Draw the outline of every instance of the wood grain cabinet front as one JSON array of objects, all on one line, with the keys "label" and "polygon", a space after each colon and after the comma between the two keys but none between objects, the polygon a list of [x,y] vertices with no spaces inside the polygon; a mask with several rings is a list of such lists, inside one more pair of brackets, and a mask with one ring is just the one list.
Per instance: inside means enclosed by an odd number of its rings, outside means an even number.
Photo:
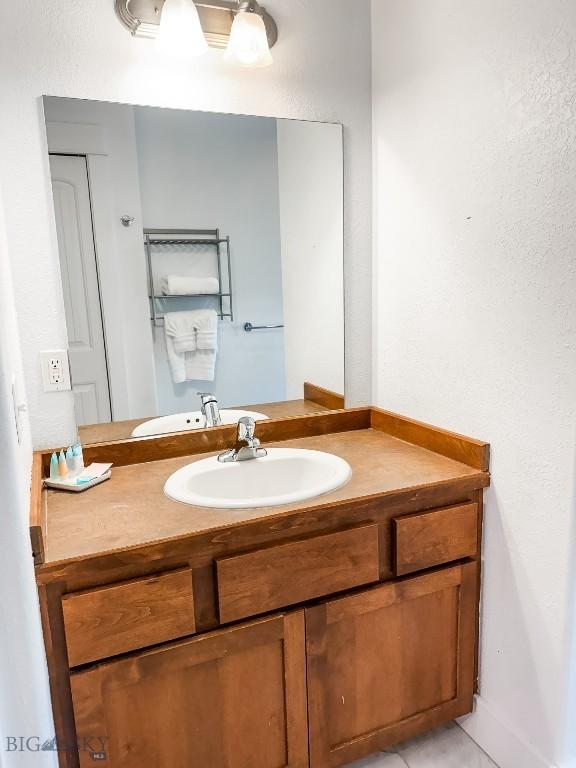
[{"label": "wood grain cabinet front", "polygon": [[332,768],[346,764],[471,711],[475,674],[476,564],[469,563],[383,585],[306,609],[307,656],[311,768]]},{"label": "wood grain cabinet front", "polygon": [[191,569],[182,569],[162,574],[69,594],[63,596],[62,605],[69,664],[74,667],[195,633],[195,625],[192,573]]},{"label": "wood grain cabinet front", "polygon": [[304,768],[309,765],[306,702],[304,614],[299,611],[221,630],[114,661],[72,674],[71,684],[81,768],[100,764],[113,768]]},{"label": "wood grain cabinet front", "polygon": [[238,620],[378,581],[379,577],[379,540],[378,525],[366,525],[295,541],[217,560],[218,597],[220,620],[224,623]]},{"label": "wood grain cabinet front", "polygon": [[476,555],[478,550],[480,513],[477,503],[469,503],[434,509],[396,518],[392,520],[393,528],[395,574],[399,576],[405,575]]}]

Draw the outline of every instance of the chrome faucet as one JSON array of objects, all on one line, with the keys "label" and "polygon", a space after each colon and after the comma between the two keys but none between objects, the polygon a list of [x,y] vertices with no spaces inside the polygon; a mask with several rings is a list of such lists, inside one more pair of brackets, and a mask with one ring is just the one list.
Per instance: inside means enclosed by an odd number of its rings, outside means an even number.
[{"label": "chrome faucet", "polygon": [[204,416],[206,421],[205,426],[210,427],[220,426],[222,422],[216,397],[210,393],[198,393],[201,399],[201,411]]},{"label": "chrome faucet", "polygon": [[218,456],[218,461],[224,463],[243,461],[266,457],[267,451],[260,447],[260,440],[255,435],[256,421],[250,417],[243,417],[238,420],[236,443],[233,448]]}]

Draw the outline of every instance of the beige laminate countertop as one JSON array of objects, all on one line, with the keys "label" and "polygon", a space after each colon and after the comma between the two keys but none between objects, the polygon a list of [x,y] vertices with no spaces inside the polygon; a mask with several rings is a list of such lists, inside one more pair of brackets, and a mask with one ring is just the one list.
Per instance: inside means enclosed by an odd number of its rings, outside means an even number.
[{"label": "beige laminate countertop", "polygon": [[[79,438],[84,445],[130,439],[134,429],[154,417],[80,426],[78,430]],[[327,411],[328,409],[311,400],[300,399],[288,401],[263,404],[236,406],[238,408],[260,412],[266,415],[271,419],[276,419],[313,414]]]},{"label": "beige laminate countertop", "polygon": [[280,507],[221,510],[195,507],[169,500],[163,493],[164,483],[171,474],[186,464],[215,454],[203,454],[113,468],[112,479],[81,494],[73,494],[60,491],[44,491],[44,502],[47,506],[47,531],[45,546],[45,565],[67,560],[104,554],[115,551],[236,526],[247,522],[367,497],[376,497],[422,487],[448,483],[457,480],[478,478],[478,488],[485,486],[486,473],[371,428],[296,439],[269,444],[327,451],[348,460],[354,473],[347,485],[321,497]]}]

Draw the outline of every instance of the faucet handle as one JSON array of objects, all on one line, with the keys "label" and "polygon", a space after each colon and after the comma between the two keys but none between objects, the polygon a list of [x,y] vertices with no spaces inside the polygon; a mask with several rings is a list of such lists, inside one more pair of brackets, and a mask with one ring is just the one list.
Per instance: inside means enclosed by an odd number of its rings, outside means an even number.
[{"label": "faucet handle", "polygon": [[224,463],[242,461],[260,458],[267,456],[267,451],[260,447],[260,440],[255,437],[256,421],[251,417],[243,417],[238,420],[237,427],[237,435],[235,447],[218,456],[218,461]]},{"label": "faucet handle", "polygon": [[217,403],[217,399],[215,397],[212,393],[202,392],[197,393],[201,400],[201,411],[204,416],[206,416],[206,405],[213,403]]}]

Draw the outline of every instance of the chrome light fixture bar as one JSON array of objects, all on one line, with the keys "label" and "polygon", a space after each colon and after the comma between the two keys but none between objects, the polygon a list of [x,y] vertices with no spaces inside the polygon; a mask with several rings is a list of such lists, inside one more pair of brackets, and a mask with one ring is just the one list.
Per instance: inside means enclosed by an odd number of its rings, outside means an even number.
[{"label": "chrome light fixture bar", "polygon": [[[274,46],[278,38],[278,27],[271,15],[255,0],[242,0],[238,2],[231,0],[194,0],[206,40],[212,48],[227,48],[234,19],[239,12],[250,11],[259,14],[263,19],[270,48]],[[115,11],[120,22],[134,36],[155,39],[158,34],[162,10],[165,0],[115,0]]]}]

